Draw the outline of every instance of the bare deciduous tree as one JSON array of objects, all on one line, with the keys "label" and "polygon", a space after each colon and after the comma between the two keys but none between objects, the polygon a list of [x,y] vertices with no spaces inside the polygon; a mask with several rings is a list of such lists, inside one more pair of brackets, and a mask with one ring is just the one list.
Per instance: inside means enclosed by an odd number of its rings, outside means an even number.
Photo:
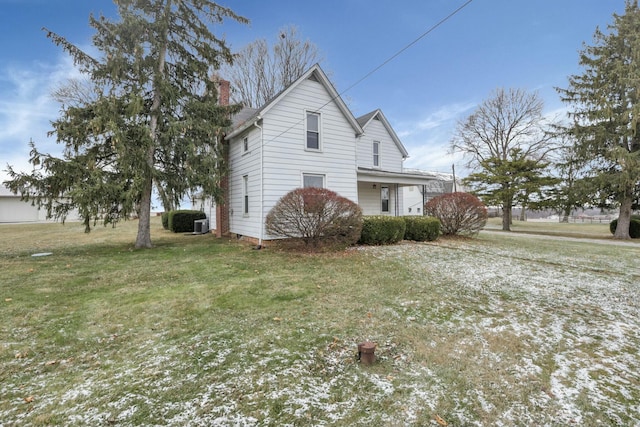
[{"label": "bare deciduous tree", "polygon": [[496,186],[496,177],[501,178],[495,190],[500,194],[503,211],[503,230],[510,230],[512,206],[517,190],[513,185],[519,177],[518,165],[524,160],[543,163],[554,147],[551,143],[550,133],[546,131],[547,122],[543,114],[543,102],[537,93],[529,93],[520,89],[506,89],[500,88],[495,91],[492,97],[486,100],[467,118],[458,122],[451,144],[452,151],[462,152],[467,160],[466,166],[479,173],[475,175],[487,177],[487,183]]},{"label": "bare deciduous tree", "polygon": [[233,91],[231,95],[233,102],[242,104],[247,107],[258,108],[299,77],[310,67],[321,60],[317,46],[308,40],[302,41],[297,29],[294,25],[281,29],[277,39],[271,50],[266,39],[259,39],[251,43],[242,49],[235,55],[233,65],[224,67],[222,73],[226,79],[230,80]]}]

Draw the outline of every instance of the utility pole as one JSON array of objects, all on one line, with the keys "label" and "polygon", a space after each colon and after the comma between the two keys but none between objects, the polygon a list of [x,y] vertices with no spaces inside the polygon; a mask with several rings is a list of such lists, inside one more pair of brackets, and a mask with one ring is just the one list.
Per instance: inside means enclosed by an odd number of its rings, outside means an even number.
[{"label": "utility pole", "polygon": [[452,164],[453,180],[453,191],[454,193],[457,192],[457,188],[455,172],[455,164]]}]

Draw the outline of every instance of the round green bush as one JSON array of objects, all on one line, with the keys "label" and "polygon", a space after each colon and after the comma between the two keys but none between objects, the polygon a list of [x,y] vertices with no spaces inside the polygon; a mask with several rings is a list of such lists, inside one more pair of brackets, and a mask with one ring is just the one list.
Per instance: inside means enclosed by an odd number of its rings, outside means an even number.
[{"label": "round green bush", "polygon": [[406,229],[404,239],[416,241],[420,242],[425,241],[433,241],[437,240],[441,233],[440,220],[434,217],[422,216],[405,216],[404,218],[406,225]]},{"label": "round green bush", "polygon": [[383,245],[396,243],[404,239],[406,228],[406,223],[403,217],[377,216],[372,216],[368,217],[364,217],[361,235],[359,243],[370,245]]},{"label": "round green bush", "polygon": [[170,211],[168,217],[168,224],[169,230],[176,233],[189,232],[194,232],[194,221],[204,219],[206,219],[206,215],[204,212],[196,210],[176,210],[174,211]]},{"label": "round green bush", "polygon": [[[632,215],[629,228],[629,234],[631,238],[640,238],[640,215]],[[610,224],[609,227],[611,234],[615,234],[616,229],[617,227],[618,219],[614,219]]]},{"label": "round green bush", "polygon": [[169,212],[163,212],[161,216],[161,220],[163,228],[163,229],[168,230],[169,228]]}]

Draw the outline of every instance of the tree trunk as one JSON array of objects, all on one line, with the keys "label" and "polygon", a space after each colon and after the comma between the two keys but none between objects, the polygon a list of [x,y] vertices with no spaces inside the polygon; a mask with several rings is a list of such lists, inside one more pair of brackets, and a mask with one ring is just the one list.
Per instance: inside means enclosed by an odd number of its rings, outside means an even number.
[{"label": "tree trunk", "polygon": [[135,247],[136,249],[147,248],[152,248],[152,244],[151,240],[150,231],[151,203],[152,191],[153,183],[151,177],[149,176],[141,195],[141,199],[139,205],[139,210],[138,214],[139,218],[138,229]]},{"label": "tree trunk", "polygon": [[627,192],[622,198],[620,208],[620,213],[618,219],[616,230],[614,234],[614,239],[630,239],[629,230],[631,217],[632,203],[632,198],[629,196],[630,192]]},{"label": "tree trunk", "polygon": [[511,212],[512,208],[510,203],[506,203],[503,205],[502,226],[502,230],[505,231],[512,231],[510,230],[511,222]]},{"label": "tree trunk", "polygon": [[[158,60],[152,85],[153,93],[153,100],[150,111],[150,145],[147,152],[145,178],[145,183],[141,193],[138,230],[135,247],[138,248],[152,248],[150,232],[151,197],[152,197],[154,164],[155,156],[155,149],[158,143],[158,124],[160,121],[160,109],[162,101],[161,94],[161,83],[164,78],[165,74],[166,55],[168,47],[167,36],[168,29],[165,28],[163,35],[163,42],[160,46],[158,54]],[[171,0],[167,0],[164,10],[157,11],[156,22],[160,22],[168,16],[171,6]]]},{"label": "tree trunk", "polygon": [[156,182],[155,183],[155,187],[161,200],[164,212],[168,212],[176,209],[176,207],[173,202],[173,201],[164,189],[160,183]]},{"label": "tree trunk", "polygon": [[560,222],[563,223],[568,223],[570,214],[571,214],[572,208],[567,206],[563,211],[562,214]]}]

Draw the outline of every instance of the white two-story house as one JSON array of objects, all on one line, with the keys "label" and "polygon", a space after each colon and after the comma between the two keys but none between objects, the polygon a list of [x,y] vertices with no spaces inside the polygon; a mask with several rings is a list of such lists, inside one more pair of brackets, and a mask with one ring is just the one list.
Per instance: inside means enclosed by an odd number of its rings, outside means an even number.
[{"label": "white two-story house", "polygon": [[295,188],[313,186],[327,188],[359,204],[365,215],[386,215],[399,216],[403,214],[402,191],[403,187],[427,184],[437,178],[415,173],[405,173],[402,162],[408,157],[408,153],[381,110],[376,110],[359,118],[355,118],[320,67],[315,65],[260,109],[244,109],[234,119],[233,129],[227,136],[229,173],[227,178],[225,204],[217,207],[210,200],[198,201],[194,207],[206,211],[211,230],[220,236],[229,234],[249,239],[259,244],[274,237],[266,234],[264,223],[268,213],[281,197]]}]

